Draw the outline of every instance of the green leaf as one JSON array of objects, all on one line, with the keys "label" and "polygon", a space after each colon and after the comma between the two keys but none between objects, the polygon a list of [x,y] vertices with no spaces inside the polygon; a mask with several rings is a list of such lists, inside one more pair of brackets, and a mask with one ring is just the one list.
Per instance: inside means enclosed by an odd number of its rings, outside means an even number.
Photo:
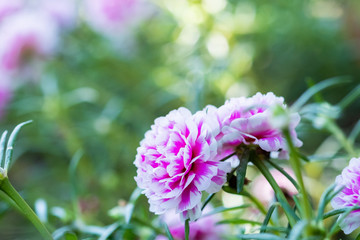
[{"label": "green leaf", "polygon": [[360,133],[360,120],[359,120],[354,127],[349,135],[349,137],[348,138],[350,143],[353,144]]},{"label": "green leaf", "polygon": [[267,213],[264,220],[262,225],[260,229],[260,233],[265,233],[267,226],[271,218],[272,214],[274,211],[279,205],[280,204],[276,202],[272,204]]},{"label": "green leaf", "polygon": [[[334,216],[344,213],[348,210],[350,209],[349,207],[345,208],[344,208],[332,210],[328,212],[323,214],[323,219],[324,219]],[[360,206],[359,206],[355,208],[353,207],[352,206],[351,209],[355,210],[360,210]]]},{"label": "green leaf", "polygon": [[15,127],[10,136],[7,144],[5,160],[4,169],[7,171],[9,168],[10,162],[12,158],[14,145],[15,143],[16,138],[20,130],[23,126],[32,122],[32,120],[31,120],[29,121],[28,121],[21,123]]},{"label": "green leaf", "polygon": [[247,208],[253,206],[250,204],[245,204],[238,206],[229,208],[223,207],[218,207],[214,209],[210,212],[206,214],[202,215],[202,217],[204,217],[212,215],[223,212],[235,210]]},{"label": "green leaf", "polygon": [[169,240],[174,240],[174,239],[171,233],[167,224],[164,224],[165,228],[165,232]]},{"label": "green leaf", "polygon": [[335,189],[336,185],[334,184],[333,184],[327,188],[323,193],[319,201],[318,214],[316,220],[318,222],[319,222],[323,219],[323,215],[325,210],[326,205],[328,204],[329,200],[328,198],[331,193]]},{"label": "green leaf", "polygon": [[109,239],[109,238],[121,225],[121,224],[117,222],[115,223],[114,223],[108,226],[106,229],[101,235],[98,240],[104,240]]},{"label": "green leaf", "polygon": [[213,193],[209,195],[206,199],[202,207],[201,208],[202,211],[211,200],[215,195],[217,193]]},{"label": "green leaf", "polygon": [[344,109],[360,96],[360,85],[359,85],[354,89],[338,103],[337,106],[338,106],[342,109]]},{"label": "green leaf", "polygon": [[238,168],[236,170],[237,188],[237,193],[240,193],[242,190],[244,185],[246,172],[248,163],[249,161],[250,155],[253,155],[254,153],[252,150],[250,153],[246,152],[247,153],[244,153],[240,160],[240,164]]},{"label": "green leaf", "polygon": [[243,239],[249,239],[266,240],[284,240],[286,239],[272,234],[266,233],[261,233],[259,234],[245,234],[237,235],[238,238]]},{"label": "green leaf", "polygon": [[292,106],[292,107],[294,111],[298,111],[305,103],[317,93],[329,87],[334,86],[340,84],[349,83],[351,80],[347,77],[335,77],[324,81],[322,81],[313,86],[303,93],[298,99]]},{"label": "green leaf", "polygon": [[297,223],[292,229],[288,238],[288,240],[296,240],[300,238],[303,232],[305,227],[307,226],[307,222],[303,220],[298,222]]},{"label": "green leaf", "polygon": [[76,214],[78,214],[80,211],[78,205],[78,198],[79,186],[77,178],[76,170],[78,166],[79,162],[83,155],[83,151],[82,150],[78,150],[73,156],[70,162],[69,169],[68,169],[70,181],[72,197],[72,200],[73,208]]},{"label": "green leaf", "polygon": [[136,188],[131,195],[130,199],[127,205],[126,204],[125,215],[125,220],[126,224],[129,224],[134,211],[135,205],[137,201],[141,194],[142,190],[140,188]]},{"label": "green leaf", "polygon": [[0,168],[4,168],[4,161],[5,155],[4,157],[5,152],[6,144],[7,131],[4,131],[1,137],[0,142]]},{"label": "green leaf", "polygon": [[226,219],[228,220],[224,220],[217,222],[217,225],[224,224],[245,224],[258,225],[262,225],[262,223],[255,221],[244,219]]},{"label": "green leaf", "polygon": [[299,192],[300,188],[299,186],[293,177],[292,177],[281,167],[270,160],[268,160],[268,163],[271,165],[286,177],[294,186]]},{"label": "green leaf", "polygon": [[64,234],[65,240],[78,240],[77,235],[76,237],[75,233],[69,232],[67,232]]}]

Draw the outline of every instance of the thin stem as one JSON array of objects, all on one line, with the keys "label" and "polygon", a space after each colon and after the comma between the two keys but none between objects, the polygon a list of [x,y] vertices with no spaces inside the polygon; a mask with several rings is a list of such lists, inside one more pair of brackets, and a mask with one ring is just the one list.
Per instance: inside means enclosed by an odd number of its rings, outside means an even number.
[{"label": "thin stem", "polygon": [[5,193],[17,204],[21,211],[32,223],[37,229],[43,237],[46,240],[53,240],[53,237],[42,223],[34,212],[19,194],[13,187],[10,182],[8,178],[6,177],[0,181],[0,189]]},{"label": "thin stem", "polygon": [[292,210],[288,202],[281,189],[273,177],[268,169],[262,161],[255,157],[252,161],[254,164],[261,172],[274,190],[277,197],[281,205],[282,206],[291,226],[294,226],[296,223],[296,216],[294,212]]},{"label": "thin stem", "polygon": [[305,185],[302,177],[301,168],[301,161],[298,154],[297,155],[297,150],[293,144],[289,131],[290,130],[284,130],[284,135],[286,139],[289,149],[290,159],[290,163],[292,167],[298,183],[300,188],[301,197],[302,205],[304,212],[304,216],[306,220],[310,222],[312,218],[312,209],[308,194],[305,188]]},{"label": "thin stem", "polygon": [[189,234],[190,230],[189,223],[189,219],[186,219],[185,224],[185,240],[189,240]]}]

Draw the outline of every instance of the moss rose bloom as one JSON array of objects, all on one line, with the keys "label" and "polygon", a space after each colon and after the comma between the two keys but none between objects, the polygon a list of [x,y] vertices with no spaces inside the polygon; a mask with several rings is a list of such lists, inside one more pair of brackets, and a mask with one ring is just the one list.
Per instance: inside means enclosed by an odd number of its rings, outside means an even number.
[{"label": "moss rose bloom", "polygon": [[[258,145],[262,150],[269,152],[280,152],[279,158],[287,158],[286,141],[281,130],[272,123],[273,114],[272,107],[277,105],[285,109],[284,98],[275,96],[271,91],[264,95],[259,93],[249,98],[242,97],[238,98],[233,98],[225,102],[224,106],[217,108],[209,105],[205,110],[210,117],[208,118],[217,119],[215,124],[213,120],[211,125],[219,125],[212,128],[216,130],[216,138],[219,143],[219,157],[221,158],[233,153],[235,148],[241,144],[249,145],[250,144]],[[293,113],[290,117],[289,131],[295,146],[299,147],[303,144],[297,137],[295,129],[300,120],[299,114]]]},{"label": "moss rose bloom", "polygon": [[[336,190],[344,187],[342,191],[336,196],[332,199],[331,204],[334,209],[338,209],[347,207],[360,206],[360,158],[352,158],[350,161],[349,166],[343,169],[341,175],[337,176],[335,182],[336,186]],[[347,216],[345,218],[339,225],[345,234],[349,234],[359,227],[360,227],[360,210],[354,210]],[[339,219],[343,216],[340,214]]]},{"label": "moss rose bloom", "polygon": [[137,150],[137,155],[134,163],[138,169],[135,179],[139,187],[144,190],[143,193],[149,198],[150,210],[156,214],[163,214],[169,210],[175,209],[176,213],[180,213],[181,218],[193,220],[197,219],[201,213],[200,207],[201,201],[202,191],[213,193],[219,191],[226,180],[226,173],[230,171],[230,163],[216,161],[217,147],[217,142],[212,134],[212,130],[205,122],[205,116],[204,112],[199,112],[194,115],[186,108],[181,108],[172,111],[164,117],[157,118],[149,131],[145,133],[145,138],[141,141],[140,146]]}]

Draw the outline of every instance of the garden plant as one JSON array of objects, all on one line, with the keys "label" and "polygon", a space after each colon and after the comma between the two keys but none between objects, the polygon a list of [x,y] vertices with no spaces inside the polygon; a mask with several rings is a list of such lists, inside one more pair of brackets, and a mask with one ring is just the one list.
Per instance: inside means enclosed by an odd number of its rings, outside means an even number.
[{"label": "garden plant", "polygon": [[0,239],[21,239],[74,240],[78,239],[217,240],[247,239],[270,240],[311,240],[360,239],[360,112],[359,56],[360,4],[353,0],[346,2],[314,0],[310,1],[200,0],[0,0]]}]

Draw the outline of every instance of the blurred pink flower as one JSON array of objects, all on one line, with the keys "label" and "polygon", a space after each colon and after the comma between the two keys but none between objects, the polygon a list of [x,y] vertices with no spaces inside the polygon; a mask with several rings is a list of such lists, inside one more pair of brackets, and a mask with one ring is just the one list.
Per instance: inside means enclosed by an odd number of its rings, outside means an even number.
[{"label": "blurred pink flower", "polygon": [[56,25],[47,15],[42,12],[34,11],[21,11],[6,18],[2,25],[0,27],[0,71],[9,74],[15,73],[25,66],[35,58],[42,58],[47,57],[53,54],[56,48],[58,40],[58,29]]},{"label": "blurred pink flower", "polygon": [[150,5],[146,3],[142,0],[84,0],[85,16],[86,20],[94,30],[103,34],[109,37],[121,37],[121,35],[126,35],[127,38],[129,35],[140,22],[148,16],[151,11]]},{"label": "blurred pink flower", "polygon": [[23,7],[24,3],[22,0],[0,0],[0,22],[4,20],[4,18],[12,14]]},{"label": "blurred pink flower", "polygon": [[[273,189],[266,179],[263,175],[261,175],[254,179],[254,180],[251,184],[251,191],[255,197],[257,197],[264,205],[268,206],[272,204],[274,202],[276,197]],[[297,189],[295,187],[290,181],[290,180],[281,173],[278,171],[274,169],[273,168],[270,172],[277,183],[284,193],[285,196],[290,198],[294,195],[298,193]],[[284,168],[284,169],[291,177],[295,178],[294,174],[292,170],[288,168]]]},{"label": "blurred pink flower", "polygon": [[39,1],[39,5],[36,8],[41,9],[50,15],[60,27],[71,28],[75,26],[77,15],[77,10],[76,1],[72,0],[56,0],[58,1],[50,0],[43,0],[41,1],[43,2]]},{"label": "blurred pink flower", "polygon": [[[331,204],[334,209],[338,209],[347,207],[360,206],[360,158],[352,158],[350,161],[349,166],[343,169],[341,175],[337,176],[335,181],[336,187],[335,191],[343,187],[344,187],[342,191],[331,200]],[[347,216],[345,218],[339,225],[345,234],[349,234],[356,229],[360,227],[360,210],[354,210]],[[339,219],[341,218],[343,214],[339,215]]]},{"label": "blurred pink flower", "polygon": [[203,112],[199,112],[194,115],[186,108],[181,108],[172,111],[164,117],[157,118],[149,131],[145,133],[145,138],[141,141],[140,146],[137,150],[137,155],[134,163],[138,169],[135,179],[139,187],[145,190],[142,192],[149,198],[150,210],[156,214],[163,214],[171,209],[175,209],[176,213],[180,213],[181,218],[193,220],[197,219],[201,213],[200,207],[201,201],[202,191],[206,191],[212,193],[219,191],[226,180],[226,173],[230,171],[230,166],[228,163],[216,161],[215,159],[217,152],[217,143],[209,126],[204,122],[205,116]]},{"label": "blurred pink flower", "polygon": [[[262,149],[268,152],[276,152],[280,151],[279,157],[283,158],[287,158],[287,148],[285,140],[280,129],[272,124],[272,111],[271,107],[278,105],[285,109],[284,98],[276,96],[270,92],[265,95],[258,93],[252,97],[248,98],[243,97],[239,98],[233,98],[225,102],[219,109],[209,105],[204,111],[206,111],[209,119],[216,119],[211,121],[220,148],[219,153],[220,158],[227,156],[234,152],[235,147],[241,144],[253,144],[257,145]],[[295,146],[299,147],[303,144],[297,137],[295,129],[301,119],[298,113],[292,113],[289,128]]]},{"label": "blurred pink flower", "polygon": [[[227,231],[226,227],[222,225],[216,225],[217,221],[223,220],[219,214],[211,215],[199,218],[196,222],[190,222],[189,227],[190,228],[189,235],[189,240],[219,240],[223,239],[222,235]],[[174,239],[179,240],[185,240],[184,227],[184,223],[179,220],[176,216],[175,211],[167,211],[162,217],[162,221],[168,225],[170,232],[174,238]],[[168,238],[162,235],[160,235],[155,238],[155,240],[167,240]],[[212,209],[212,207],[208,205],[203,212],[204,214],[209,213]]]}]

